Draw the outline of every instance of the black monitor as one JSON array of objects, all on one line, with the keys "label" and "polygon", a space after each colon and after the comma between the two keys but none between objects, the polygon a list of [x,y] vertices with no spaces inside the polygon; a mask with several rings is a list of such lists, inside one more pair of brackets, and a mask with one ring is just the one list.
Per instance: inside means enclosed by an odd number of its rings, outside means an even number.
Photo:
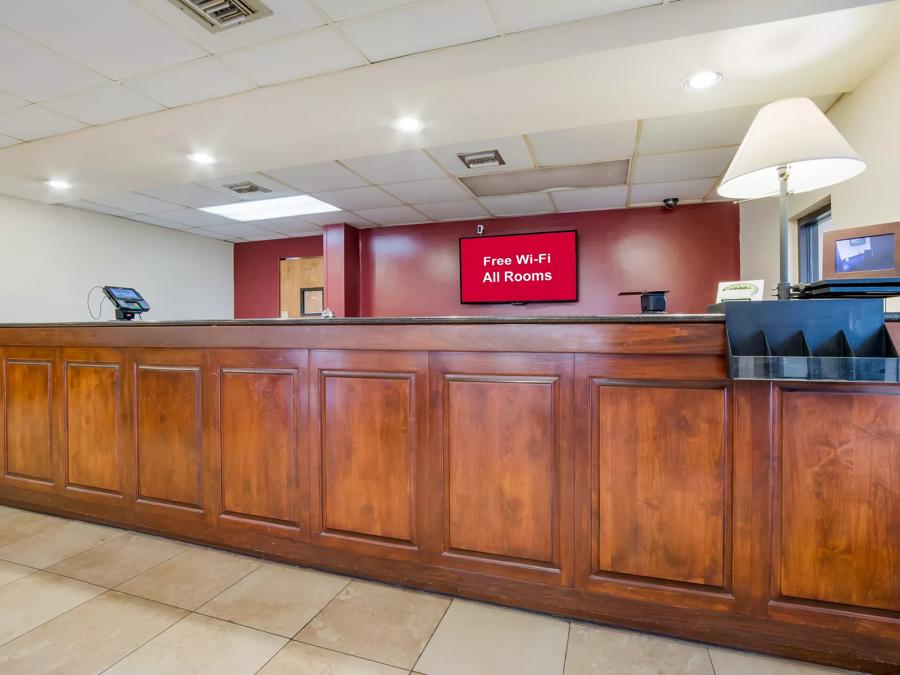
[{"label": "black monitor", "polygon": [[133,288],[113,286],[104,286],[103,290],[105,294],[110,300],[115,308],[117,320],[131,320],[137,315],[147,312],[150,308],[149,304],[138,291]]}]

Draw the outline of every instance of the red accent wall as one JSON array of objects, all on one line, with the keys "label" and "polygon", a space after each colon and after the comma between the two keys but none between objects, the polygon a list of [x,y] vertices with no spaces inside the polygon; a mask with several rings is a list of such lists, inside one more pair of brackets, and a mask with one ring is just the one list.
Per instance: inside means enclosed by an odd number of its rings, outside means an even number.
[{"label": "red accent wall", "polygon": [[254,242],[239,243],[234,245],[234,318],[274,318],[280,316],[280,276],[279,263],[281,259],[293,257],[314,257],[323,255],[322,236],[312,236]]},{"label": "red accent wall", "polygon": [[[640,313],[639,297],[618,297],[616,293],[626,290],[670,290],[669,311],[675,313],[705,312],[707,304],[714,303],[718,281],[740,279],[738,206],[730,203],[683,205],[670,212],[661,207],[519,217],[369,229],[360,233],[360,315],[367,316],[500,315],[556,315]],[[515,305],[462,305],[459,301],[458,238],[475,234],[476,223],[485,223],[487,235],[570,229],[578,230],[579,302]]]}]

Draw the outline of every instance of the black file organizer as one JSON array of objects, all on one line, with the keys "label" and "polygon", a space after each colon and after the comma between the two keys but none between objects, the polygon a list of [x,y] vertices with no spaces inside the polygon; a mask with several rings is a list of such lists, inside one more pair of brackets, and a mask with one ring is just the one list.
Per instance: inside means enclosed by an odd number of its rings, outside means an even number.
[{"label": "black file organizer", "polygon": [[883,301],[878,299],[833,300],[803,300],[727,303],[716,307],[725,313],[730,371],[732,379],[771,380],[789,380],[900,383],[900,358],[884,323]]}]

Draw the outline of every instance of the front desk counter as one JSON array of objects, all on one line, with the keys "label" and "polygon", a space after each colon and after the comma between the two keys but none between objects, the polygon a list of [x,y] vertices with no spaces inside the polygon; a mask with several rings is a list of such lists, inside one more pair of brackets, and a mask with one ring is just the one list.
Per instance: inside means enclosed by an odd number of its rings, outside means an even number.
[{"label": "front desk counter", "polygon": [[[719,314],[551,318],[379,319],[44,325],[0,325],[0,503],[165,535],[361,577],[612,625],[883,673],[900,670],[900,385],[735,381],[728,378],[724,322]],[[900,322],[888,322],[894,341],[900,343]]]}]

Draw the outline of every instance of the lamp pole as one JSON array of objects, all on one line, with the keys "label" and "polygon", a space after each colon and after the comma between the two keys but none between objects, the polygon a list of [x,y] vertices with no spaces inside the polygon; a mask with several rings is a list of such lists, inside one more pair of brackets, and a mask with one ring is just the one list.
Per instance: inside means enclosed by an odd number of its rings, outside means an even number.
[{"label": "lamp pole", "polygon": [[790,243],[788,211],[788,188],[789,168],[781,165],[778,169],[778,174],[780,189],[779,198],[780,220],[780,280],[777,286],[777,294],[778,300],[789,300],[791,296],[791,286],[789,278],[789,247]]}]

